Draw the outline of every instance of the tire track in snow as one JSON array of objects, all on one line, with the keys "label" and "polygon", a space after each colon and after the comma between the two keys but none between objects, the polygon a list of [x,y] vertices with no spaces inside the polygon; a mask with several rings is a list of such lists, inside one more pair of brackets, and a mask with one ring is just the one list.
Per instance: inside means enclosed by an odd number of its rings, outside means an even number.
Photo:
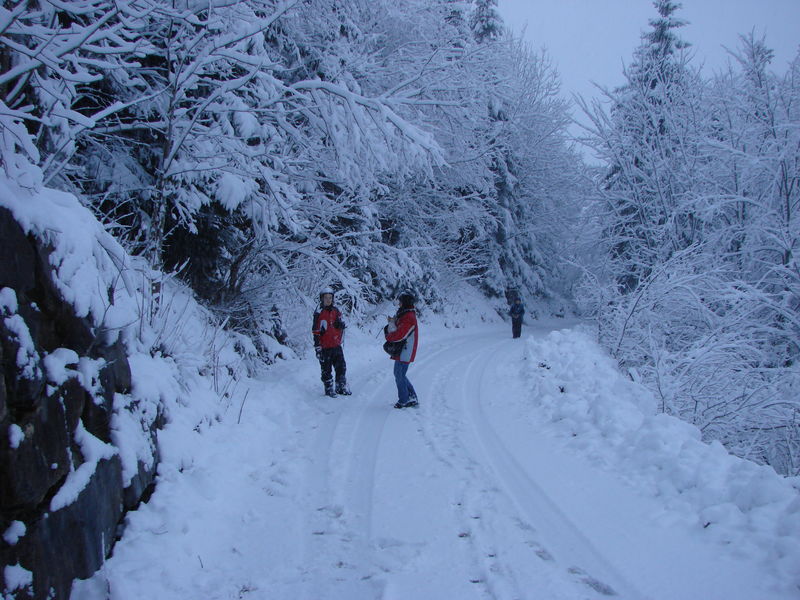
[{"label": "tire track in snow", "polygon": [[[373,562],[372,532],[373,494],[378,453],[387,419],[395,410],[393,406],[396,391],[390,364],[387,357],[380,368],[370,365],[356,372],[351,379],[351,389],[356,390],[352,396],[330,399],[332,410],[325,410],[313,438],[306,477],[308,504],[311,516],[304,546],[304,566],[301,571],[305,584],[303,597],[317,600],[324,589],[324,597],[361,598],[381,598],[383,585],[375,577],[383,568]],[[432,359],[448,350],[444,347],[429,355]]]},{"label": "tire track in snow", "polygon": [[[425,445],[442,468],[459,473],[453,509],[459,529],[453,543],[467,550],[469,581],[479,598],[509,599],[529,597],[532,583],[543,597],[562,600],[587,596],[600,598],[611,589],[592,576],[603,578],[625,599],[639,598],[549,499],[509,451],[487,421],[481,403],[481,394],[490,393],[491,379],[486,376],[489,367],[509,358],[508,352],[499,352],[510,340],[497,341],[496,335],[462,335],[425,353],[412,378],[421,396],[420,413],[398,413],[417,421]],[[376,368],[372,363],[354,374],[352,397],[333,400],[309,441],[306,489],[310,516],[304,553],[303,598],[382,598],[387,574],[395,567],[378,564],[376,543],[371,539],[377,460],[389,415],[398,414],[392,407],[395,391],[390,364]]]},{"label": "tire track in snow", "polygon": [[[371,538],[372,524],[372,504],[376,465],[383,432],[389,415],[395,412],[394,406],[396,391],[390,363],[380,369],[377,375],[373,374],[368,380],[381,379],[381,384],[375,386],[370,395],[370,399],[362,405],[354,416],[355,423],[349,438],[350,443],[346,455],[347,472],[345,489],[348,493],[349,505],[354,528],[362,534],[362,538],[367,541]],[[431,354],[432,358],[447,351],[442,349]]]},{"label": "tire track in snow", "polygon": [[644,598],[594,546],[591,542],[536,482],[532,475],[522,465],[503,442],[484,412],[481,399],[490,395],[493,378],[486,376],[489,366],[508,362],[512,353],[506,350],[498,354],[497,350],[509,346],[507,341],[485,349],[473,357],[466,371],[467,375],[464,380],[465,408],[477,448],[481,448],[485,464],[493,469],[500,483],[527,523],[535,524],[535,530],[544,536],[547,549],[540,548],[562,565],[567,564],[569,574],[602,596],[619,596],[626,599],[637,600]]},{"label": "tire track in snow", "polygon": [[[562,600],[589,597],[603,598],[617,592],[630,599],[642,597],[625,583],[543,492],[539,492],[551,505],[531,510],[532,494],[525,486],[539,488],[525,472],[523,484],[509,485],[520,474],[507,466],[518,462],[503,444],[489,424],[481,406],[481,399],[494,392],[492,388],[498,379],[486,376],[490,366],[513,364],[512,353],[521,351],[520,343],[486,334],[453,344],[447,361],[429,361],[426,374],[432,394],[431,402],[424,405],[425,413],[421,423],[424,439],[434,457],[450,470],[461,473],[461,484],[453,509],[460,524],[459,541],[469,547],[471,583],[483,590],[481,597],[502,599],[527,598],[535,587],[538,596]],[[564,534],[581,552],[563,553],[559,544],[550,541],[561,539]],[[616,590],[593,576],[607,574],[616,584]],[[494,435],[495,446],[489,446],[480,439]],[[525,471],[518,463],[516,469]]]},{"label": "tire track in snow", "polygon": [[[366,561],[369,536],[369,507],[372,498],[371,477],[366,475],[352,479],[363,468],[374,470],[374,456],[378,450],[367,451],[365,459],[368,463],[372,453],[372,465],[364,465],[358,453],[358,446],[378,444],[383,423],[377,410],[376,395],[388,385],[389,375],[370,368],[365,372],[357,372],[355,377],[351,377],[351,388],[358,390],[372,388],[370,392],[362,393],[357,391],[351,396],[340,396],[335,399],[324,398],[330,406],[316,427],[308,456],[306,479],[309,521],[307,525],[301,571],[304,582],[304,592],[302,597],[315,600],[321,597],[348,597],[379,598],[382,593],[371,580],[371,565]],[[376,433],[361,444],[357,436],[364,435],[365,420],[377,427]]]},{"label": "tire track in snow", "polygon": [[453,509],[459,524],[458,537],[460,543],[467,546],[470,559],[470,583],[474,584],[481,597],[496,599],[524,598],[525,594],[513,572],[503,561],[503,548],[505,540],[498,539],[490,519],[484,519],[485,515],[503,510],[494,510],[496,491],[481,485],[490,479],[484,467],[473,458],[471,449],[465,446],[462,432],[467,426],[459,401],[464,397],[466,384],[462,374],[474,353],[474,348],[485,341],[486,335],[459,339],[458,350],[449,349],[449,360],[445,362],[429,362],[423,372],[431,372],[431,400],[425,404],[426,412],[422,423],[423,437],[432,454],[449,470],[461,473],[459,488],[455,494]]}]

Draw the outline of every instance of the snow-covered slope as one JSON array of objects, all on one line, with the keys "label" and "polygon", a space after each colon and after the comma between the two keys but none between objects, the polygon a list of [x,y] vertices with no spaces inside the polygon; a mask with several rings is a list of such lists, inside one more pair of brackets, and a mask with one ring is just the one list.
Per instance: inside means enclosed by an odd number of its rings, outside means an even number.
[{"label": "snow-covered slope", "polygon": [[4,366],[0,411],[3,488],[1,557],[4,595],[65,597],[73,578],[94,572],[113,543],[119,516],[145,496],[158,458],[155,433],[161,422],[170,421],[177,430],[189,430],[216,417],[240,374],[246,370],[248,340],[224,330],[185,286],[131,257],[74,196],[39,186],[21,187],[0,176],[0,203],[4,224],[2,280],[0,284],[0,323],[3,327]]},{"label": "snow-covered slope", "polygon": [[315,361],[298,359],[274,364],[264,376],[237,390],[220,419],[192,429],[176,421],[161,434],[164,459],[159,472],[159,486],[149,503],[129,515],[127,532],[102,572],[75,587],[84,599],[255,598],[540,598],[573,600],[606,597],[663,600],[796,599],[800,580],[800,501],[792,482],[698,441],[695,430],[670,418],[655,415],[646,390],[624,378],[581,328],[551,333],[548,327],[525,328],[526,339],[512,340],[508,326],[488,323],[455,330],[424,322],[418,362],[408,371],[422,402],[418,410],[393,410],[395,394],[391,365],[373,334],[350,331],[346,348],[352,397],[324,398]]}]

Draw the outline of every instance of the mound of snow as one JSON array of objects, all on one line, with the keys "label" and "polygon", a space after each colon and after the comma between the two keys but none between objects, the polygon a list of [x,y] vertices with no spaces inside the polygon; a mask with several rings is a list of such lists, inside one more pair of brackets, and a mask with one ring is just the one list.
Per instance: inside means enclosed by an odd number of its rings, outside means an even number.
[{"label": "mound of snow", "polygon": [[800,479],[782,478],[773,469],[730,455],[719,442],[703,443],[699,429],[681,420],[658,412],[656,401],[647,389],[625,377],[615,363],[587,333],[577,330],[555,331],[542,338],[529,338],[527,342],[527,366],[536,412],[549,422],[569,440],[569,446],[609,468],[620,469],[628,482],[641,488],[693,522],[699,530],[741,553],[766,560],[781,578],[800,583]]}]

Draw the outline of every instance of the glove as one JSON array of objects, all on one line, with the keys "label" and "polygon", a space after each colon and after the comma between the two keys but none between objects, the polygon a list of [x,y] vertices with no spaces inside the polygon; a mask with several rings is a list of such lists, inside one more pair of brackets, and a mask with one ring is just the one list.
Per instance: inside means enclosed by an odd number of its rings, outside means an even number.
[{"label": "glove", "polygon": [[334,327],[338,329],[342,330],[346,327],[344,323],[341,319],[337,319],[333,324]]},{"label": "glove", "polygon": [[318,361],[322,362],[323,358],[322,351],[321,347],[317,346],[316,348],[315,346],[315,354]]}]

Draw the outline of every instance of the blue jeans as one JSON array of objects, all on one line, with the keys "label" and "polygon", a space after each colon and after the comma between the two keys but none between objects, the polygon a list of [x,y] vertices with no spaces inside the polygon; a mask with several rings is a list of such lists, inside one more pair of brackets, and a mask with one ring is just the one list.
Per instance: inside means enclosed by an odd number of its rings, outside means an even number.
[{"label": "blue jeans", "polygon": [[401,404],[405,404],[409,402],[409,398],[416,400],[417,396],[415,391],[410,381],[407,379],[406,374],[409,367],[409,363],[404,363],[400,361],[395,361],[394,370],[394,375],[398,391],[398,402]]}]

